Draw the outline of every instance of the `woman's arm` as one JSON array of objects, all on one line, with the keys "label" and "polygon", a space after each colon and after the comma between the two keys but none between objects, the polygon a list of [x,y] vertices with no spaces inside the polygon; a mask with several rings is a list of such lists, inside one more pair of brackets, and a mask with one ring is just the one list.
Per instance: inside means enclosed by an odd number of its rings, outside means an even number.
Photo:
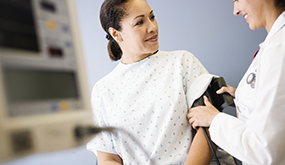
[{"label": "woman's arm", "polygon": [[[205,136],[203,131],[201,127],[197,129],[197,132],[192,141],[192,142],[188,155],[187,159],[184,165],[208,165],[210,164],[213,157],[213,153],[212,153],[210,148],[208,144]],[[212,144],[213,146],[216,151],[217,146],[213,143]],[[207,131],[208,133],[208,129],[206,129]]]},{"label": "woman's arm", "polygon": [[121,158],[120,157],[120,156],[104,152],[98,151],[97,150],[97,155],[98,165],[107,165],[105,164],[112,165],[122,165],[123,163]]}]

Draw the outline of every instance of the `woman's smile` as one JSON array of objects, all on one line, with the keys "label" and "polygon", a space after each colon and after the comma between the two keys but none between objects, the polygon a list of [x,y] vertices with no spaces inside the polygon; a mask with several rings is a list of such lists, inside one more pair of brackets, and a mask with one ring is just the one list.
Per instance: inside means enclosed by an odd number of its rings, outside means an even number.
[{"label": "woman's smile", "polygon": [[153,42],[157,42],[158,40],[157,36],[159,35],[155,35],[151,37],[146,40],[146,41]]},{"label": "woman's smile", "polygon": [[243,17],[244,17],[246,22],[248,22],[249,15],[248,14],[244,14]]}]

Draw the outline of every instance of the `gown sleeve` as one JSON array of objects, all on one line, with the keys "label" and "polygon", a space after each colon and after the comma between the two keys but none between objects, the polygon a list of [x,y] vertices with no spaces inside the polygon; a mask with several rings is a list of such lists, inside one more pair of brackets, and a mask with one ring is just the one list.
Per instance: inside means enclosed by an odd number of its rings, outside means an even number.
[{"label": "gown sleeve", "polygon": [[[104,152],[113,154],[118,155],[118,154],[114,148],[114,146],[112,140],[112,134],[109,132],[103,131],[103,132],[96,134],[92,140],[87,144],[87,149],[91,151],[96,155],[98,150]],[[97,83],[93,88],[91,98],[91,103],[93,111],[94,121],[96,127],[107,127],[109,123],[105,123],[108,121],[107,116],[104,112],[104,107],[101,100],[102,95],[100,93],[99,89],[101,89]]]}]

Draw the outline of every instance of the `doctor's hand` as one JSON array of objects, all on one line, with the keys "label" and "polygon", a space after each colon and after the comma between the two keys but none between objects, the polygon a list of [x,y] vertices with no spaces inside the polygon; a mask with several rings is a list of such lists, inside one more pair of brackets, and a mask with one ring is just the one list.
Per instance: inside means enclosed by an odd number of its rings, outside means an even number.
[{"label": "doctor's hand", "polygon": [[[233,98],[235,98],[235,94],[236,88],[235,88],[231,86],[227,85],[226,87],[223,87],[216,91],[217,94],[221,94],[226,93],[230,94]],[[231,105],[229,106],[235,107],[235,104],[234,103]]]},{"label": "doctor's hand", "polygon": [[235,88],[231,86],[228,85],[225,87],[220,88],[218,91],[216,91],[217,94],[228,93],[234,98],[235,98],[235,94],[236,88]]},{"label": "doctor's hand", "polygon": [[187,117],[191,126],[195,129],[198,127],[208,127],[211,125],[212,121],[216,115],[220,113],[220,111],[218,110],[211,104],[206,96],[204,96],[204,100],[205,106],[198,106],[190,109],[188,114]]}]

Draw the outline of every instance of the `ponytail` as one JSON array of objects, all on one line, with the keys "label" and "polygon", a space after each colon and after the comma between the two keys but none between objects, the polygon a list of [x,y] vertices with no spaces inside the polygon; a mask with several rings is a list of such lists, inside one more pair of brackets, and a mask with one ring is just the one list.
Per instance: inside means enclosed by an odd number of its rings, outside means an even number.
[{"label": "ponytail", "polygon": [[107,47],[109,56],[112,61],[116,61],[120,60],[122,56],[122,52],[120,47],[116,41],[113,38],[109,40],[108,45]]},{"label": "ponytail", "polygon": [[125,4],[130,0],[105,0],[102,5],[101,7],[100,14],[100,20],[102,27],[107,34],[106,37],[109,41],[107,47],[109,56],[112,61],[117,61],[121,59],[122,55],[122,51],[119,45],[118,44],[109,33],[108,30],[111,27],[119,31],[122,29],[120,23],[126,13]]}]

